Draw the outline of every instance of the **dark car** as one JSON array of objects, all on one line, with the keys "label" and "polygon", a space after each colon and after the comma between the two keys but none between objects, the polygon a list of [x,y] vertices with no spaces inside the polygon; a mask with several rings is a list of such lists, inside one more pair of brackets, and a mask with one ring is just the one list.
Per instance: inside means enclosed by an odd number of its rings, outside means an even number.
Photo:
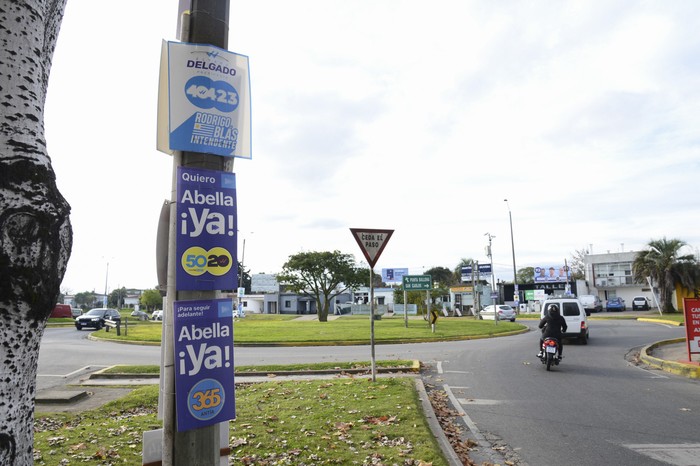
[{"label": "dark car", "polygon": [[149,320],[149,316],[146,312],[138,310],[134,310],[131,314],[131,317],[135,317],[137,319],[142,321]]},{"label": "dark car", "polygon": [[76,318],[75,323],[76,328],[80,330],[84,327],[91,327],[100,330],[105,324],[105,320],[111,320],[120,323],[121,319],[121,315],[116,309],[102,308],[96,308],[90,310],[86,313]]},{"label": "dark car", "polygon": [[624,299],[619,297],[615,297],[607,300],[606,305],[606,311],[610,312],[611,311],[626,311],[626,305]]}]

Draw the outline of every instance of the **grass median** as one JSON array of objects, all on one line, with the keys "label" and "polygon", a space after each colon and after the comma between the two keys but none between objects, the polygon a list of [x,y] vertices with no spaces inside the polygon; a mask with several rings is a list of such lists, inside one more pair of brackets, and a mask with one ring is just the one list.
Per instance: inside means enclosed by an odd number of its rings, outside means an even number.
[{"label": "grass median", "polygon": [[[239,345],[270,345],[274,344],[307,345],[329,345],[368,344],[370,335],[370,322],[368,316],[345,316],[326,322],[314,320],[297,319],[298,316],[272,315],[249,315],[242,319],[236,319],[234,325],[234,342]],[[478,338],[507,334],[526,329],[519,323],[486,321],[469,318],[446,318],[438,319],[434,333],[429,324],[421,318],[410,318],[406,327],[403,317],[383,317],[374,322],[375,342],[418,342]],[[137,325],[128,327],[128,332],[122,331],[119,337],[113,328],[108,333],[104,329],[94,333],[96,337],[114,340],[148,342],[156,344],[161,342],[161,325]]]},{"label": "grass median", "polygon": [[[329,380],[268,382],[236,386],[236,419],[230,423],[229,442],[231,448],[230,463],[235,464],[394,464],[410,465],[429,464],[436,466],[447,465],[427,424],[413,379],[409,378],[386,378],[372,384],[367,378],[338,378]],[[74,414],[37,415],[35,426],[34,463],[38,465],[79,464],[141,464],[142,432],[159,428],[163,425],[156,417],[158,392],[157,385],[136,389],[129,395],[95,410]]]}]

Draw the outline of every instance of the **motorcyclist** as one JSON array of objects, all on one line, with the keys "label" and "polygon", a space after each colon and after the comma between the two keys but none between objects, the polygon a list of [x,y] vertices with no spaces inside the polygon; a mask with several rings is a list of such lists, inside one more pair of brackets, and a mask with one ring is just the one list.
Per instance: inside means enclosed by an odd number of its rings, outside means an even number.
[{"label": "motorcyclist", "polygon": [[563,358],[563,341],[562,334],[566,332],[567,328],[566,320],[560,315],[558,304],[549,304],[546,309],[545,315],[541,320],[538,327],[543,330],[540,338],[538,358],[543,356],[542,347],[544,339],[548,337],[556,339],[559,344],[559,359]]}]

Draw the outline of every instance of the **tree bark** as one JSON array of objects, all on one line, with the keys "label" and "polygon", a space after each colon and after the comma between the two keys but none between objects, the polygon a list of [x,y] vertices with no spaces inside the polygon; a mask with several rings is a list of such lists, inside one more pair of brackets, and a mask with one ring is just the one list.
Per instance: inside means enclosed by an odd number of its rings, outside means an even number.
[{"label": "tree bark", "polygon": [[0,0],[0,465],[33,465],[33,423],[37,365],[40,341],[49,315],[56,302],[72,245],[72,231],[69,219],[70,207],[58,190],[46,147],[44,132],[44,107],[51,62],[66,0]]}]

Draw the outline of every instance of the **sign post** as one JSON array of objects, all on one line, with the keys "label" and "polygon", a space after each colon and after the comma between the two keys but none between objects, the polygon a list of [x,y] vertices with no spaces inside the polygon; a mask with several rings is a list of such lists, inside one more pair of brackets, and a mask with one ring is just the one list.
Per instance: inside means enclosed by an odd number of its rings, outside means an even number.
[{"label": "sign post", "polygon": [[[409,291],[426,291],[427,307],[426,316],[430,314],[430,291],[432,288],[432,279],[431,275],[403,275],[403,284],[404,292]],[[434,325],[437,318],[430,322],[434,333]]]},{"label": "sign post", "polygon": [[352,233],[370,267],[370,336],[372,381],[376,382],[376,366],[374,336],[374,319],[375,321],[374,304],[373,269],[376,263],[384,249],[394,230],[387,230],[351,228]]},{"label": "sign post", "polygon": [[692,361],[692,354],[700,354],[700,299],[694,298],[684,298],[683,302],[684,306],[685,325],[686,331],[686,336],[688,351],[688,357],[689,361]]}]

